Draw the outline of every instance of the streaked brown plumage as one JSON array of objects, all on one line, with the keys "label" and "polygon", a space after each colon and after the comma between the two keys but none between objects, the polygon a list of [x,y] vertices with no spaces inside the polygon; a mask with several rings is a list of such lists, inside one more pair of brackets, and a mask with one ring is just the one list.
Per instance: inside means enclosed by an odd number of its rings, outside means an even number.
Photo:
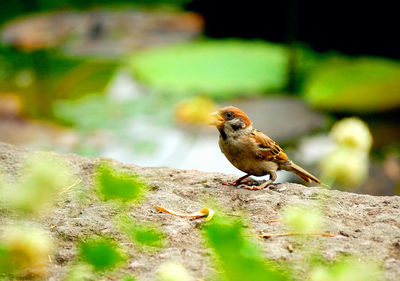
[{"label": "streaked brown plumage", "polygon": [[291,161],[277,143],[269,137],[261,132],[253,128],[251,121],[245,113],[236,107],[230,106],[221,109],[214,113],[215,120],[212,124],[216,126],[220,133],[219,141],[219,145],[222,152],[233,165],[240,170],[247,174],[233,183],[228,184],[237,186],[241,184],[243,180],[251,175],[258,176],[270,175],[270,179],[266,182],[258,186],[244,186],[248,189],[262,189],[267,187],[276,180],[276,170],[285,170],[293,172],[307,182],[312,182],[321,183],[319,179],[312,175],[302,168]]}]

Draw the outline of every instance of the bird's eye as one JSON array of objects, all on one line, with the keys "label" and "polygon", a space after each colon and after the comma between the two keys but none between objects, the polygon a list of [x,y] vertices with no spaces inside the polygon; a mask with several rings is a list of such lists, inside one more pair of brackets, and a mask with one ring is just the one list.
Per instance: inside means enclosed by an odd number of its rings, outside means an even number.
[{"label": "bird's eye", "polygon": [[227,118],[229,119],[233,117],[234,116],[232,112],[228,112],[226,115]]}]

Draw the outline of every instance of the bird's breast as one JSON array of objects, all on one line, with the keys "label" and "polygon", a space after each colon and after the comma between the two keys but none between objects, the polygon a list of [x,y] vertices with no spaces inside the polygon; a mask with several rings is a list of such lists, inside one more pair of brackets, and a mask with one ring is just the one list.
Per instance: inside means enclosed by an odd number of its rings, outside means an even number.
[{"label": "bird's breast", "polygon": [[251,174],[257,176],[262,176],[268,174],[269,171],[275,171],[278,169],[278,165],[274,162],[262,160],[256,156],[256,148],[254,143],[246,143],[247,138],[239,138],[232,139],[226,139],[220,138],[219,143],[221,151],[234,166],[243,172]]}]

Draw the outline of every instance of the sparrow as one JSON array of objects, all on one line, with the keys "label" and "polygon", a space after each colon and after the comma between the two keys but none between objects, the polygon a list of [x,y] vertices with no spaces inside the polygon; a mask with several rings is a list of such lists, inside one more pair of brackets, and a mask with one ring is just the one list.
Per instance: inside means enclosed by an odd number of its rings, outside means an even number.
[{"label": "sparrow", "polygon": [[226,185],[239,186],[247,178],[252,175],[257,176],[270,175],[269,180],[257,186],[251,186],[245,185],[244,188],[251,190],[258,190],[267,188],[277,179],[276,170],[284,170],[292,172],[308,183],[315,182],[321,184],[320,180],[302,168],[291,161],[279,145],[269,137],[260,131],[254,128],[248,116],[240,109],[232,106],[228,106],[220,109],[212,114],[214,120],[209,123],[215,125],[219,132],[219,146],[221,151],[234,166],[247,174],[234,182],[224,183]]}]

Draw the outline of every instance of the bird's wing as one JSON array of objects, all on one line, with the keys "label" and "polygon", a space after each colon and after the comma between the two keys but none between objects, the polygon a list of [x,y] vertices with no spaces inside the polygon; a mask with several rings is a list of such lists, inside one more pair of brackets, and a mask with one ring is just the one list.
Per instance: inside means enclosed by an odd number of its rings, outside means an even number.
[{"label": "bird's wing", "polygon": [[264,159],[268,161],[281,162],[289,161],[289,160],[287,156],[279,146],[279,145],[270,138],[261,132],[257,130],[253,130],[252,134],[251,132],[251,137],[255,142],[257,146],[257,150],[256,155],[259,158]]}]

